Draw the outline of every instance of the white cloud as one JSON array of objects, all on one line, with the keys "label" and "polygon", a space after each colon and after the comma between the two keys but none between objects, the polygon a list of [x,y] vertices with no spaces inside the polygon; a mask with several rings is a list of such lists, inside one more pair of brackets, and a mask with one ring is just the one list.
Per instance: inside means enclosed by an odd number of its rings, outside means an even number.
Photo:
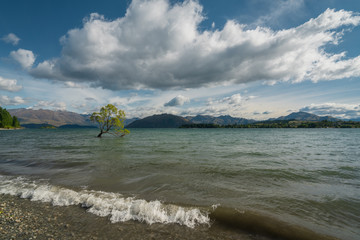
[{"label": "white cloud", "polygon": [[134,104],[139,104],[143,106],[144,104],[153,105],[151,106],[157,105],[153,103],[155,102],[150,102],[155,100],[157,98],[153,96],[151,97],[147,96],[143,96],[136,94],[138,93],[133,93],[126,96],[124,97],[116,96],[109,98],[107,101],[117,106],[126,106]]},{"label": "white cloud", "polygon": [[80,88],[84,87],[80,84],[70,81],[66,81],[65,83],[64,81],[65,86],[71,88]]},{"label": "white cloud", "polygon": [[24,69],[28,69],[32,67],[35,61],[35,56],[32,51],[23,49],[19,49],[16,51],[12,51],[10,54],[11,57],[21,65]]},{"label": "white cloud", "polygon": [[246,102],[253,98],[252,96],[248,97],[243,97],[238,93],[232,95],[228,97],[219,98],[215,99],[211,98],[207,101],[206,107],[202,105],[197,107],[192,107],[182,111],[180,115],[213,115],[211,116],[229,115],[238,117],[242,117],[243,113],[243,107]]},{"label": "white cloud", "polygon": [[166,107],[181,106],[185,104],[186,103],[190,102],[190,99],[187,97],[180,95],[177,96],[168,102],[163,105]]},{"label": "white cloud", "polygon": [[7,43],[9,43],[13,45],[17,45],[20,40],[19,36],[18,38],[14,33],[9,33],[9,34],[2,37],[1,40],[2,40]]},{"label": "white cloud", "polygon": [[17,85],[17,80],[13,79],[6,79],[0,76],[0,90],[2,90],[14,92],[18,91],[22,89],[22,87],[23,86]]},{"label": "white cloud", "polygon": [[[304,0],[275,0],[269,1],[265,0],[259,4],[265,5],[263,4],[269,5],[265,7],[269,10],[269,14],[260,17],[251,25],[260,26],[270,26],[268,25],[274,26],[281,25],[284,20],[283,17],[285,16],[288,18],[292,16],[299,16],[301,11],[301,9],[304,5]],[[260,3],[257,1],[253,1],[256,5]]]},{"label": "white cloud", "polygon": [[256,97],[252,96],[246,97],[242,97],[240,93],[236,93],[238,94],[234,94],[228,97],[225,97],[221,99],[213,101],[211,98],[208,104],[209,105],[220,104],[236,106],[240,106],[241,105],[245,102]]},{"label": "white cloud", "polygon": [[0,95],[0,105],[7,106],[11,106],[23,104],[26,102],[23,98],[19,96],[15,96],[14,98],[11,98],[7,96],[2,95],[1,97]]},{"label": "white cloud", "polygon": [[308,106],[306,106],[300,109],[300,111],[302,111],[312,113],[317,115],[324,116],[328,115],[336,118],[349,119],[353,119],[360,118],[360,104],[349,104],[329,103],[325,103],[321,104],[312,104]]},{"label": "white cloud", "polygon": [[85,20],[82,28],[70,30],[61,40],[63,47],[60,58],[44,61],[29,71],[34,77],[76,82],[89,82],[94,86],[100,86],[111,90],[149,88],[157,89],[190,88],[220,84],[236,84],[261,80],[301,82],[307,80],[316,81],[337,79],[360,76],[360,56],[347,59],[345,53],[335,54],[324,51],[326,45],[339,43],[343,33],[342,29],[360,25],[360,16],[353,12],[341,10],[337,11],[329,9],[317,17],[297,27],[278,31],[263,27],[253,29],[229,19],[222,30],[215,29],[200,31],[199,25],[204,18],[201,5],[196,1],[186,1],[172,5],[166,0],[133,0],[124,17],[113,20],[106,20],[104,16],[95,13]]},{"label": "white cloud", "polygon": [[129,102],[130,104],[130,99],[125,97],[120,97],[116,96],[109,99],[110,104],[113,104],[117,106],[123,106],[128,104]]},{"label": "white cloud", "polygon": [[31,109],[45,109],[56,110],[60,110],[65,111],[66,109],[66,104],[65,102],[49,101],[39,101],[38,103],[28,108]]},{"label": "white cloud", "polygon": [[227,103],[231,105],[240,105],[244,100],[241,96],[240,94],[234,94],[234,95],[222,99],[221,102]]}]

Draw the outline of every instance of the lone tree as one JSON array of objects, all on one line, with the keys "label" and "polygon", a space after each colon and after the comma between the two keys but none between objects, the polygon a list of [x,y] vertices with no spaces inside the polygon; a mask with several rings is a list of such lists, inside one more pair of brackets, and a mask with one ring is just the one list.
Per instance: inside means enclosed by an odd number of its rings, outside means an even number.
[{"label": "lone tree", "polygon": [[97,123],[99,128],[100,128],[100,132],[97,137],[101,137],[103,133],[108,133],[116,135],[122,137],[131,132],[124,128],[125,112],[122,110],[118,110],[114,105],[110,104],[108,104],[100,109],[100,112],[95,112],[90,116],[90,120]]}]

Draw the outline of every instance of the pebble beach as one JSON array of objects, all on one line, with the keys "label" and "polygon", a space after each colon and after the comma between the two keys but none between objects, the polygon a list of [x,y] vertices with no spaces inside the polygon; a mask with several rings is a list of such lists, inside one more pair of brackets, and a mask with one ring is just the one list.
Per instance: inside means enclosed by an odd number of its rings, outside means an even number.
[{"label": "pebble beach", "polygon": [[267,240],[263,237],[234,231],[214,225],[210,228],[206,226],[199,226],[194,229],[176,224],[165,225],[163,224],[155,224],[149,225],[144,223],[131,221],[119,223],[112,223],[105,217],[100,217],[86,212],[86,209],[79,206],[60,207],[45,203],[20,198],[15,196],[0,194],[0,240],[20,240],[45,239],[49,240],[68,239],[87,239],[91,240],[102,239],[168,239],[204,239],[213,240],[222,239]]},{"label": "pebble beach", "polygon": [[[81,216],[87,213],[75,207],[62,207],[62,208],[39,202],[32,202],[27,199],[21,199],[17,197],[6,195],[0,195],[0,225],[1,239],[64,239],[100,239],[99,236],[100,229],[95,224],[91,224],[91,218],[96,218],[96,216]],[[79,215],[76,219],[70,217],[75,210]],[[102,239],[111,239],[111,236],[104,235]],[[96,221],[106,220],[100,218]],[[119,227],[118,232],[122,231]]]}]

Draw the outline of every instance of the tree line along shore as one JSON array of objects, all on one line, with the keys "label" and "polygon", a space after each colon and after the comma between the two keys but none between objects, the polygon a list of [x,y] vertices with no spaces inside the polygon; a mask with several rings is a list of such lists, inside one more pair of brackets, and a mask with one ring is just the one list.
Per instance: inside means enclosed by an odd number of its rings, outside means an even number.
[{"label": "tree line along shore", "polygon": [[11,116],[11,114],[4,108],[0,107],[0,128],[7,129],[12,129],[21,128],[20,123],[17,117],[15,116]]},{"label": "tree line along shore", "polygon": [[228,125],[206,124],[201,123],[199,124],[189,124],[183,125],[179,128],[360,128],[360,122],[350,121],[329,121],[325,120],[321,121],[310,121],[288,120],[278,120],[274,121],[268,121],[245,124]]}]

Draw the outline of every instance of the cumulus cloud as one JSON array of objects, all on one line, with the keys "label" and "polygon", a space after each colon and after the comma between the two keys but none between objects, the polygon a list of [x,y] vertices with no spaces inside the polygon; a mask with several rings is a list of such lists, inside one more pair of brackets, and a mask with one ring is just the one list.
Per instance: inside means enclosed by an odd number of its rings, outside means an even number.
[{"label": "cumulus cloud", "polygon": [[19,49],[16,51],[12,51],[10,54],[11,57],[16,61],[25,69],[30,69],[33,65],[35,61],[35,56],[32,51],[23,49]]},{"label": "cumulus cloud", "polygon": [[33,77],[76,82],[90,82],[92,85],[114,90],[148,88],[156,89],[191,88],[220,84],[235,84],[261,80],[301,82],[307,80],[316,81],[337,79],[360,76],[360,56],[348,59],[345,53],[333,54],[324,50],[327,45],[340,43],[345,28],[357,27],[360,23],[360,16],[350,11],[328,9],[316,18],[312,19],[297,27],[277,31],[264,27],[253,28],[229,19],[222,29],[200,30],[199,25],[205,18],[202,12],[202,6],[196,1],[190,0],[171,5],[168,0],[133,0],[123,17],[113,20],[107,20],[104,16],[94,13],[85,19],[82,27],[70,30],[61,40],[63,47],[60,58],[43,61],[30,71]]},{"label": "cumulus cloud", "polygon": [[14,98],[11,98],[7,96],[2,95],[1,97],[0,95],[0,105],[5,106],[11,106],[18,105],[22,104],[26,102],[23,98],[19,96],[15,96]]},{"label": "cumulus cloud", "polygon": [[21,38],[17,37],[14,33],[9,33],[9,34],[2,37],[1,40],[2,40],[7,43],[9,43],[13,45],[17,45],[19,43],[20,39]]},{"label": "cumulus cloud", "polygon": [[166,107],[181,106],[188,102],[190,102],[190,99],[184,96],[180,95],[177,96],[168,102],[163,105]]},{"label": "cumulus cloud", "polygon": [[208,115],[217,116],[222,115],[241,116],[242,114],[243,107],[245,103],[246,102],[253,98],[251,97],[243,97],[238,93],[230,96],[217,99],[209,99],[207,102],[206,106],[192,107],[185,110],[180,114],[183,115]]},{"label": "cumulus cloud", "polygon": [[82,88],[83,86],[77,83],[71,81],[68,81],[64,82],[65,86],[71,88]]},{"label": "cumulus cloud", "polygon": [[360,104],[350,104],[328,103],[324,103],[322,104],[312,104],[308,106],[303,107],[303,108],[299,110],[302,111],[312,113],[317,115],[324,116],[328,115],[336,118],[349,119],[353,119],[360,118]]},{"label": "cumulus cloud", "polygon": [[18,91],[22,89],[22,86],[18,85],[17,84],[17,80],[13,79],[6,79],[0,76],[0,90],[11,91],[9,92],[14,92]]},{"label": "cumulus cloud", "polygon": [[256,97],[252,96],[244,97],[239,93],[236,94],[234,94],[228,97],[223,97],[225,98],[219,99],[214,101],[210,99],[210,100],[208,103],[208,105],[220,104],[236,106],[239,106],[245,102]]},{"label": "cumulus cloud", "polygon": [[137,105],[141,105],[148,104],[150,100],[150,98],[146,96],[142,96],[135,93],[130,95],[126,97],[121,97],[117,96],[109,98],[108,101],[112,104],[116,105],[117,106],[126,106],[134,104]]},{"label": "cumulus cloud", "polygon": [[31,109],[43,109],[58,110],[65,111],[66,109],[66,104],[65,102],[49,101],[39,101],[38,103],[28,108]]},{"label": "cumulus cloud", "polygon": [[226,97],[221,100],[220,101],[220,102],[225,103],[227,103],[231,105],[240,105],[244,100],[240,94],[235,94],[229,97]]}]

